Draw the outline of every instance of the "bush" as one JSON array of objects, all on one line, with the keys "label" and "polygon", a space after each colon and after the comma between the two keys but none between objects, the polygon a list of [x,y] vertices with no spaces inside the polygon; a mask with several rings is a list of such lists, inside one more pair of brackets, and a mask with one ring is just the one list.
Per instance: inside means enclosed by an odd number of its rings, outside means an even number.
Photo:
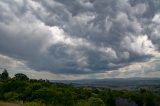
[{"label": "bush", "polygon": [[4,96],[5,100],[14,101],[18,100],[19,99],[19,95],[17,93],[13,92],[7,92],[9,93],[5,93]]},{"label": "bush", "polygon": [[37,102],[27,102],[27,104],[26,102],[24,106],[45,106],[45,104]]},{"label": "bush", "polygon": [[91,97],[90,99],[89,97],[89,102],[90,106],[105,106],[104,102],[99,98]]},{"label": "bush", "polygon": [[81,100],[80,102],[79,100],[75,106],[90,106],[89,102],[84,100]]}]

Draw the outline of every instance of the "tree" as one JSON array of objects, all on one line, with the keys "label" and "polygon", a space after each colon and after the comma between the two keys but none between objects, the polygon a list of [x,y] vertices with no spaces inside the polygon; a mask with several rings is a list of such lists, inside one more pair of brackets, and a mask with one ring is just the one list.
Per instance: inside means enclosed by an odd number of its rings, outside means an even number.
[{"label": "tree", "polygon": [[16,76],[14,78],[17,80],[29,80],[29,79],[25,74],[19,73],[14,75]]},{"label": "tree", "polygon": [[104,102],[102,102],[104,101],[99,98],[91,97],[90,96],[89,101],[90,106],[105,106]]},{"label": "tree", "polygon": [[75,106],[90,106],[90,105],[87,100],[79,100]]},{"label": "tree", "polygon": [[4,69],[4,70],[0,76],[1,79],[4,80],[8,79],[9,77],[9,75],[6,69]]}]

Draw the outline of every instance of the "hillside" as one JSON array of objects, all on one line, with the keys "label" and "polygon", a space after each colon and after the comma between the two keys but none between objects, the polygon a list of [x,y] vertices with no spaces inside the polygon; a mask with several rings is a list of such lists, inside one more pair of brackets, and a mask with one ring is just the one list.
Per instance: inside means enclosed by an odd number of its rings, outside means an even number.
[{"label": "hillside", "polygon": [[0,99],[1,101],[14,102],[18,102],[18,103],[22,102],[28,106],[44,106],[42,105],[51,106],[159,106],[160,102],[160,91],[155,91],[151,89],[147,88],[140,88],[137,90],[115,90],[106,88],[86,87],[75,87],[71,85],[60,83],[52,83],[47,80],[43,80],[29,79],[26,75],[22,74],[16,74],[14,78],[9,78],[9,76],[7,76],[7,72],[3,72],[1,75],[0,86]]}]

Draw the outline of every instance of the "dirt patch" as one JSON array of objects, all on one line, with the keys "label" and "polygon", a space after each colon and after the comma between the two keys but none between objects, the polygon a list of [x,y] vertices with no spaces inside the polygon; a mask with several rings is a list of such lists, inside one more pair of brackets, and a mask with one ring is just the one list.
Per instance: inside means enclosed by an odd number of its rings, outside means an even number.
[{"label": "dirt patch", "polygon": [[20,106],[20,105],[13,103],[0,102],[0,106]]}]

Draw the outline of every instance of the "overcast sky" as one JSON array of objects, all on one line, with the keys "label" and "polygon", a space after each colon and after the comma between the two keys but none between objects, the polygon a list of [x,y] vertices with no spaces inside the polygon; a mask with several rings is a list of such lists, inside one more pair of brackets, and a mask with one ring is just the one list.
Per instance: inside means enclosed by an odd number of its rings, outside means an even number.
[{"label": "overcast sky", "polygon": [[147,77],[160,77],[160,0],[0,0],[0,68],[7,68],[10,74],[13,75],[16,73],[26,73],[30,78],[57,79],[72,79],[70,80],[79,79],[90,79],[113,78]]}]

